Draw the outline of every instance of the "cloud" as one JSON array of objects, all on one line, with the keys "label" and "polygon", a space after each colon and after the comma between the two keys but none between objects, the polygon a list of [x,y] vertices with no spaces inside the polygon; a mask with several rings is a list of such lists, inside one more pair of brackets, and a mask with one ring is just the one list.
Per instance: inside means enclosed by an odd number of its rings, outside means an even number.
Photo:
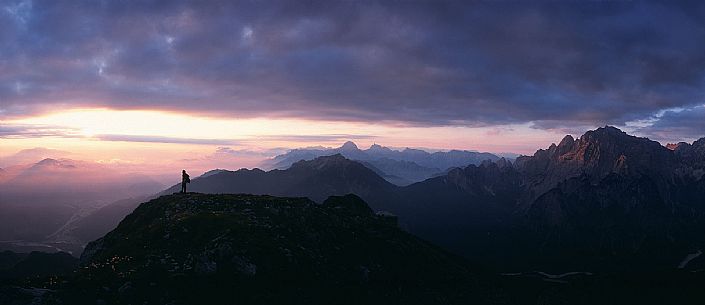
[{"label": "cloud", "polygon": [[350,140],[367,139],[374,139],[378,137],[372,135],[350,134],[322,134],[320,135],[267,135],[257,136],[257,139],[271,141],[279,141],[302,142],[312,142],[316,143],[325,142],[342,142]]},{"label": "cloud", "polygon": [[589,2],[569,2],[395,1],[310,1],[302,2],[278,1],[147,1],[141,2],[85,1],[66,6],[62,1],[32,2],[10,1],[0,13],[0,102],[0,119],[69,107],[99,106],[120,109],[160,109],[242,117],[293,117],[334,120],[406,122],[410,124],[483,126],[500,124],[535,122],[535,126],[561,126],[619,124],[647,117],[660,110],[702,104],[705,91],[705,3]]},{"label": "cloud", "polygon": [[194,158],[182,159],[177,163],[182,167],[189,168],[189,171],[200,172],[204,172],[216,168],[233,170],[241,168],[252,168],[258,166],[263,159],[270,158],[288,151],[284,148],[258,149],[252,149],[234,148],[226,146],[215,148],[215,151],[209,154],[196,156]]},{"label": "cloud", "polygon": [[695,107],[666,111],[652,119],[652,121],[649,125],[639,128],[638,132],[652,139],[666,143],[675,143],[683,141],[692,141],[700,138],[705,137],[705,105],[701,105]]},{"label": "cloud", "polygon": [[267,158],[281,154],[289,150],[285,148],[276,148],[256,150],[250,149],[234,149],[230,147],[218,147],[215,152],[211,157],[216,156],[220,156],[239,157],[243,156],[252,157],[263,157]]},{"label": "cloud", "polygon": [[207,139],[185,138],[158,136],[130,135],[103,134],[105,135],[96,135],[94,138],[103,141],[111,141],[134,142],[159,143],[186,144],[213,145],[229,145],[238,144],[240,141],[228,139]]},{"label": "cloud", "polygon": [[0,124],[0,138],[10,138],[14,139],[48,137],[78,137],[80,136],[77,129],[61,126],[57,126],[34,124]]}]

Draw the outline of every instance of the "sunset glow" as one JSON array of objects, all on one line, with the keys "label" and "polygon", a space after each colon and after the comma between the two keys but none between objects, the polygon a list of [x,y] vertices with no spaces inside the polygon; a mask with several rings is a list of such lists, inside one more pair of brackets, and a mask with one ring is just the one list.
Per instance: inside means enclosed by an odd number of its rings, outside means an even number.
[{"label": "sunset glow", "polygon": [[71,151],[73,155],[95,161],[124,160],[156,166],[182,159],[203,157],[214,152],[219,147],[228,147],[247,152],[232,158],[228,164],[237,167],[255,167],[257,162],[291,148],[322,145],[327,146],[337,146],[350,139],[362,147],[377,143],[392,147],[419,147],[433,149],[463,149],[496,152],[517,152],[529,154],[539,147],[534,143],[554,141],[558,134],[534,129],[524,125],[473,128],[452,126],[435,127],[373,124],[361,122],[340,122],[319,120],[258,118],[244,119],[232,119],[207,117],[182,113],[141,110],[77,109],[12,120],[2,121],[5,125],[21,126],[42,135],[9,137],[3,140],[0,156],[8,156],[20,150],[36,147],[44,147]]}]

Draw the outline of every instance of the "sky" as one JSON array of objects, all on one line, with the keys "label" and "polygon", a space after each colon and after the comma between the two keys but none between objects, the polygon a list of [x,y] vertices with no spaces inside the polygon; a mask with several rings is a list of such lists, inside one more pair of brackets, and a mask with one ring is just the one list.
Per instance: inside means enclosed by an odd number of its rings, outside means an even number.
[{"label": "sky", "polygon": [[300,146],[337,146],[350,139],[364,147],[376,143],[393,147],[417,147],[531,154],[568,134],[578,136],[590,129],[609,124],[661,142],[691,141],[705,136],[705,1],[218,1],[58,1],[0,0],[0,168],[42,157],[71,158],[155,172],[177,171],[184,167],[197,169],[254,167],[261,160]]}]

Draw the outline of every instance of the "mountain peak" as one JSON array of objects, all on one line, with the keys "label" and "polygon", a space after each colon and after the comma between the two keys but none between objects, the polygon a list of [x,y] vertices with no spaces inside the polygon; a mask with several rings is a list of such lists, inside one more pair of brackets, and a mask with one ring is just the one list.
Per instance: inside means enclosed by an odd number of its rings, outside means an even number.
[{"label": "mountain peak", "polygon": [[626,137],[630,137],[637,138],[634,136],[632,136],[623,131],[618,128],[611,126],[604,126],[606,127],[601,127],[594,130],[587,131],[581,139],[585,138],[586,140],[600,138],[607,138]]},{"label": "mountain peak", "polygon": [[346,141],[340,148],[342,150],[357,150],[358,148],[358,147],[354,142],[350,141]]},{"label": "mountain peak", "polygon": [[333,155],[325,156],[321,156],[316,158],[312,160],[302,160],[297,162],[293,164],[291,168],[299,168],[299,167],[320,169],[327,168],[333,166],[339,166],[343,164],[351,163],[355,162],[345,158],[342,154],[338,153]]},{"label": "mountain peak", "polygon": [[693,142],[692,146],[695,147],[705,147],[705,137],[703,137]]},{"label": "mountain peak", "polygon": [[539,150],[531,157],[517,159],[518,168],[529,175],[537,193],[543,193],[566,179],[583,175],[595,183],[613,173],[627,174],[634,173],[665,177],[674,161],[671,153],[659,143],[646,138],[633,136],[613,126],[607,126],[588,131],[576,140],[569,136],[564,137],[559,145],[552,144],[547,150]]},{"label": "mountain peak", "polygon": [[369,150],[382,150],[386,148],[378,144],[374,143],[374,144],[370,146]]},{"label": "mountain peak", "polygon": [[575,140],[574,139],[571,135],[566,135],[561,141],[559,144],[559,146],[569,146],[573,144]]}]

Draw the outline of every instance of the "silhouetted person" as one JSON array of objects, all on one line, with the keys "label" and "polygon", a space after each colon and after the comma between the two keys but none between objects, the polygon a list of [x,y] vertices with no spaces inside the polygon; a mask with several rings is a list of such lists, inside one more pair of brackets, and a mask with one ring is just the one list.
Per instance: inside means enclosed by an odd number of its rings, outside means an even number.
[{"label": "silhouetted person", "polygon": [[181,189],[181,193],[186,193],[186,184],[189,183],[190,183],[190,178],[188,174],[187,174],[185,170],[182,170],[182,176]]}]

